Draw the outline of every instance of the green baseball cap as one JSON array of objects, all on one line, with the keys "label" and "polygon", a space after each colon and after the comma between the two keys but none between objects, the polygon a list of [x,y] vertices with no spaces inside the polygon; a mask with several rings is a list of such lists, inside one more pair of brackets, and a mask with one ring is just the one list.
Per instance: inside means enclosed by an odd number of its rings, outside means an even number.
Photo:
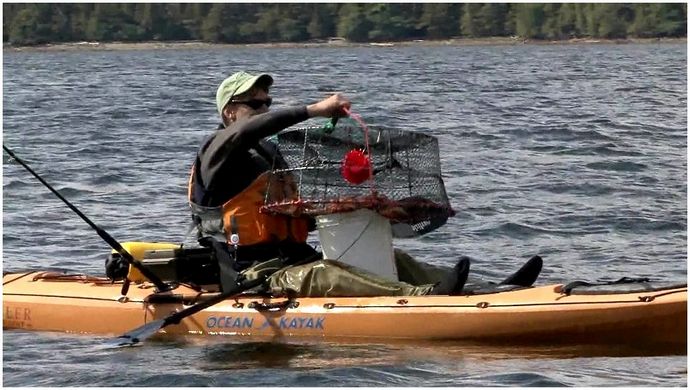
[{"label": "green baseball cap", "polygon": [[248,91],[257,83],[266,88],[270,87],[273,83],[273,78],[267,74],[260,74],[255,76],[243,71],[241,71],[231,75],[223,81],[217,89],[216,98],[217,108],[220,115],[222,116],[222,111],[223,109],[233,97]]}]

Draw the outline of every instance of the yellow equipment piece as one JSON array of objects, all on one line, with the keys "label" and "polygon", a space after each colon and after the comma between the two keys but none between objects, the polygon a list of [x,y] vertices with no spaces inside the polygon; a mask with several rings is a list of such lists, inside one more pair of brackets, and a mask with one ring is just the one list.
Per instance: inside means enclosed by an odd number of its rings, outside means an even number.
[{"label": "yellow equipment piece", "polygon": [[[121,245],[126,251],[130,253],[135,260],[141,261],[145,259],[154,257],[155,251],[170,251],[181,248],[181,244],[169,243],[136,242],[126,242]],[[135,283],[141,283],[148,280],[134,267],[130,264],[127,279]],[[114,249],[111,253],[118,253]]]}]

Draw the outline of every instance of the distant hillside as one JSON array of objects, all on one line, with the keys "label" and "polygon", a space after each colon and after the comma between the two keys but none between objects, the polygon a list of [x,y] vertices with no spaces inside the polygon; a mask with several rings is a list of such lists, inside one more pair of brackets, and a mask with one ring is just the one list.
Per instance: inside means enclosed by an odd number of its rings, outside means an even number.
[{"label": "distant hillside", "polygon": [[156,40],[163,41],[203,40],[209,42],[236,43],[301,42],[340,36],[352,42],[366,42],[463,37],[513,36],[532,39],[617,38],[685,37],[687,33],[687,3],[662,4],[658,3],[536,4],[521,3],[503,4],[388,3],[384,4],[367,3],[319,4],[182,3],[170,4],[120,3],[26,4],[4,3],[3,8],[3,41],[15,45],[29,45],[62,42],[97,41],[102,42],[121,41],[132,42]]}]

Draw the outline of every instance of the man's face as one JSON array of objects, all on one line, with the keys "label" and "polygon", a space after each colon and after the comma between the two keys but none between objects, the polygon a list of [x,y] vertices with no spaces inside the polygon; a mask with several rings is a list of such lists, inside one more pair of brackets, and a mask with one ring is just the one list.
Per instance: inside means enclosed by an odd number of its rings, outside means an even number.
[{"label": "man's face", "polygon": [[233,121],[269,111],[272,100],[267,90],[260,88],[253,88],[252,90],[239,96],[233,97],[224,110],[225,116]]}]

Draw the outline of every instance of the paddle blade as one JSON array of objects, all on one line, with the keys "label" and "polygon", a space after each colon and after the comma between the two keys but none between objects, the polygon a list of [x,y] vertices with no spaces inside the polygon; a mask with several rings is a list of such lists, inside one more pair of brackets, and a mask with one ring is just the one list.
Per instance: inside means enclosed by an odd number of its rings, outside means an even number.
[{"label": "paddle blade", "polygon": [[167,316],[163,319],[151,322],[124,334],[110,341],[113,346],[133,346],[145,340],[153,335],[166,326],[172,324],[179,324],[181,320],[216,304],[221,302],[230,297],[241,293],[247,290],[258,286],[266,280],[265,276],[260,278],[251,280],[246,280],[232,287],[227,291],[195,304],[180,311]]},{"label": "paddle blade", "polygon": [[165,319],[160,319],[162,320],[153,321],[130,331],[120,336],[111,339],[106,342],[108,345],[116,347],[133,346],[147,339],[155,334],[166,325]]}]

